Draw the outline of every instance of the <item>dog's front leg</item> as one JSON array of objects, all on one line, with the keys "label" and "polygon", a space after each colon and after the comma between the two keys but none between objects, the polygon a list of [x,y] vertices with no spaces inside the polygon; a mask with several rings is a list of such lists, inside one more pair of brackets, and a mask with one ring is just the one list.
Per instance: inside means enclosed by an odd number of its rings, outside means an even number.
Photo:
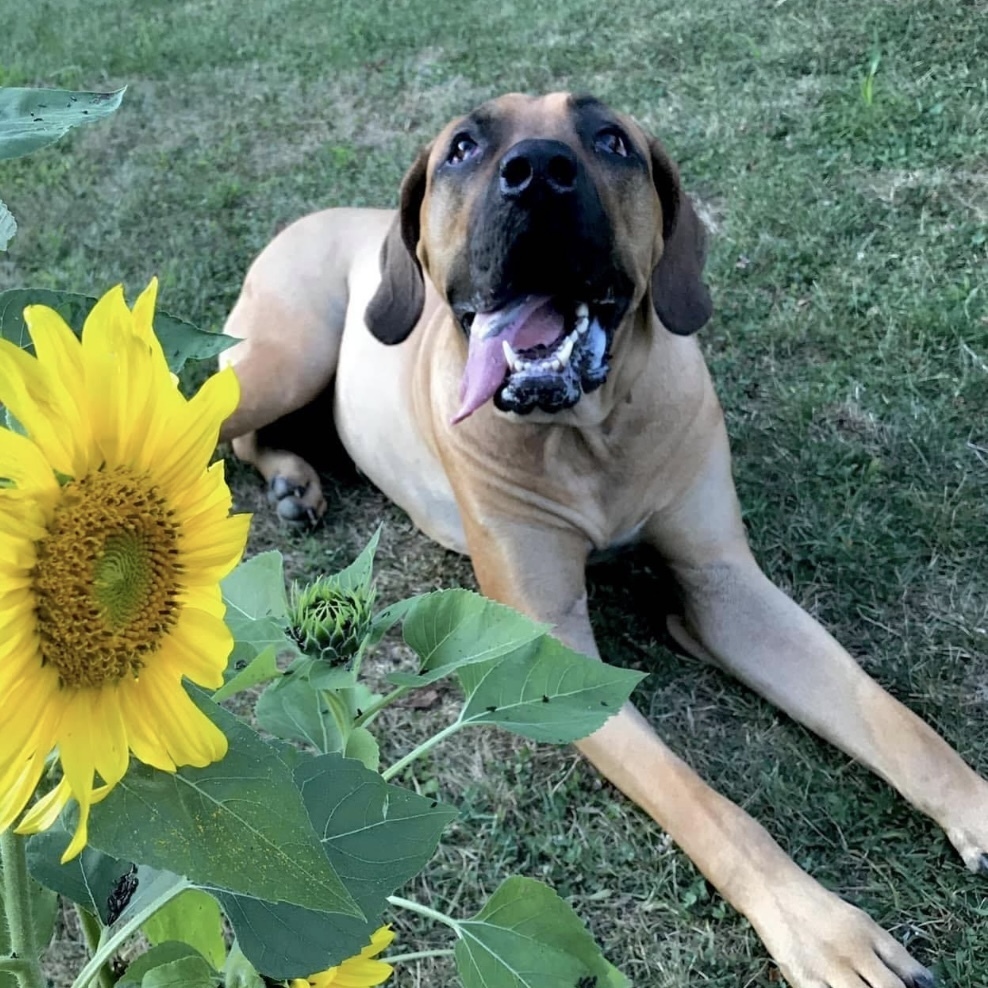
[{"label": "dog's front leg", "polygon": [[746,551],[738,551],[718,561],[696,566],[673,564],[685,601],[685,624],[672,632],[689,651],[692,639],[699,643],[703,655],[734,675],[816,733],[872,769],[943,828],[971,871],[988,872],[988,784],[929,726],[875,682],[816,621],[769,581]]},{"label": "dog's front leg", "polygon": [[[794,988],[928,988],[932,983],[926,971],[897,943],[863,913],[824,889],[794,863],[764,829],[742,809],[714,791],[658,738],[644,717],[629,703],[594,734],[576,744],[579,750],[619,789],[639,805],[666,831],[729,902],[749,918]],[[475,570],[483,593],[554,626],[554,634],[571,647],[599,658],[588,616],[584,578],[587,544],[576,532],[498,520],[483,524],[467,522],[467,535]]]}]

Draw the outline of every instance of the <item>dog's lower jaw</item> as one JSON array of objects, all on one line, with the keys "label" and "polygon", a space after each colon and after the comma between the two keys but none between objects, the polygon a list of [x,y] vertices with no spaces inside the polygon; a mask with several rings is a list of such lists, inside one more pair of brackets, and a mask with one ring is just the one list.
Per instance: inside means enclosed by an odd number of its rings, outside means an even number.
[{"label": "dog's lower jaw", "polygon": [[507,346],[505,352],[508,369],[504,382],[493,397],[495,406],[499,411],[525,415],[537,409],[552,414],[574,407],[585,394],[592,393],[606,382],[610,369],[610,345],[612,332],[604,328],[596,318],[589,318],[584,305],[577,324],[557,350],[541,359],[525,360]]}]

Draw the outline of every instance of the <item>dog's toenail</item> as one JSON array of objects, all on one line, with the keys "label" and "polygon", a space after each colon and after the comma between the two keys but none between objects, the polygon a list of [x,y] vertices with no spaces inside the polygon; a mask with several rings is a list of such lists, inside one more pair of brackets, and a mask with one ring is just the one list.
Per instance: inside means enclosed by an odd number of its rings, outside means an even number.
[{"label": "dog's toenail", "polygon": [[935,980],[931,972],[925,971],[924,972],[913,977],[912,982],[913,988],[935,988]]}]

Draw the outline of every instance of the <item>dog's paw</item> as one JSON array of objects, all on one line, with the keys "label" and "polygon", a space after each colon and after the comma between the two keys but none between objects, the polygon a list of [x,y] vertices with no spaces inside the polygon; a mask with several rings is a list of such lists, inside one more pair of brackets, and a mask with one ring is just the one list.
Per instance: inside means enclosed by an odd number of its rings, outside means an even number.
[{"label": "dog's paw", "polygon": [[951,809],[952,817],[944,828],[949,839],[962,858],[968,870],[976,874],[988,876],[988,781],[976,776],[973,791],[969,788],[963,799],[957,799]]},{"label": "dog's paw", "polygon": [[903,946],[859,909],[820,889],[792,903],[793,908],[787,910],[785,900],[779,900],[783,910],[770,923],[757,925],[765,943],[777,962],[788,984],[796,988],[820,988],[824,986],[894,986],[898,988],[934,988],[935,982],[932,973],[913,958]]},{"label": "dog's paw", "polygon": [[297,485],[282,475],[277,475],[269,482],[267,494],[269,503],[274,507],[279,518],[288,525],[295,527],[308,527],[317,525],[326,506],[320,491],[312,491],[313,484]]}]

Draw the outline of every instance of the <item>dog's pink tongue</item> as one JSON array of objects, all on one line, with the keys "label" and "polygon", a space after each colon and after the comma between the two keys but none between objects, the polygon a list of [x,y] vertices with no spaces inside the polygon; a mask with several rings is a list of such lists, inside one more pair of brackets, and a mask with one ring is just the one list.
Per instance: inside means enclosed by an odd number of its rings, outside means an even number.
[{"label": "dog's pink tongue", "polygon": [[551,345],[564,333],[563,316],[552,306],[548,296],[529,296],[500,310],[477,314],[471,326],[468,353],[460,390],[461,406],[451,421],[453,425],[465,419],[494,395],[502,383],[507,369],[507,362],[503,350],[503,342],[507,341],[516,351],[530,348],[540,344]]}]

